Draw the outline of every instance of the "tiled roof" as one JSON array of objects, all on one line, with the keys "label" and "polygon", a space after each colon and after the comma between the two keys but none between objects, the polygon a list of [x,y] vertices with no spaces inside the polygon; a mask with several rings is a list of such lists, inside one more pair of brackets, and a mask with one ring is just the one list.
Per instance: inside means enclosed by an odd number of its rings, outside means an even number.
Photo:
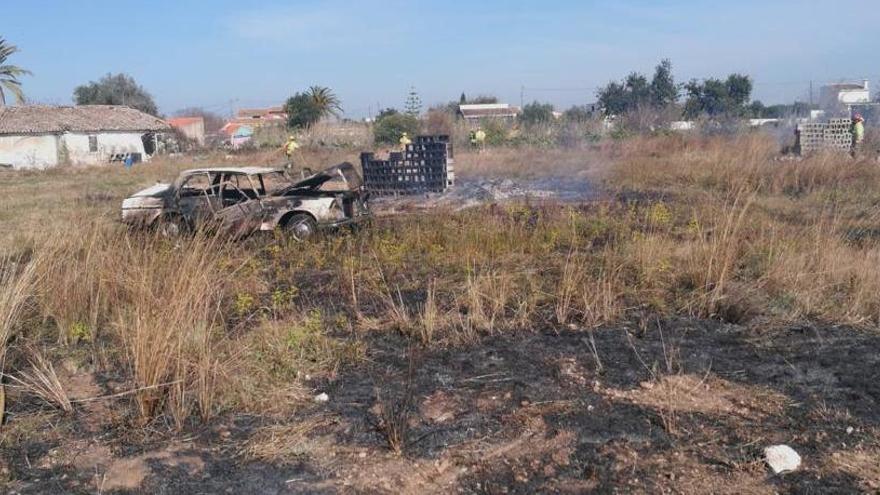
[{"label": "tiled roof", "polygon": [[0,107],[0,134],[36,134],[70,132],[133,131],[160,131],[167,130],[171,127],[163,120],[129,107],[102,105],[65,106],[24,105]]},{"label": "tiled roof", "polygon": [[167,119],[167,123],[173,127],[182,127],[190,125],[197,123],[204,122],[204,119],[201,117],[177,117],[173,118]]}]

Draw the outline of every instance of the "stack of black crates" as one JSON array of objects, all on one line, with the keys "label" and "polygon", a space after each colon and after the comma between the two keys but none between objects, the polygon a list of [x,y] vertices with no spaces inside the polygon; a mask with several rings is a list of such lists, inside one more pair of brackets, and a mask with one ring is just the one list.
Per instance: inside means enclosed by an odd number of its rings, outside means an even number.
[{"label": "stack of black crates", "polygon": [[387,160],[376,159],[374,154],[366,152],[361,154],[361,159],[365,188],[374,194],[381,195],[401,195],[433,192],[441,193],[454,184],[453,157],[453,148],[449,136],[443,135],[417,136],[412,144],[407,145],[403,151],[390,153]]}]

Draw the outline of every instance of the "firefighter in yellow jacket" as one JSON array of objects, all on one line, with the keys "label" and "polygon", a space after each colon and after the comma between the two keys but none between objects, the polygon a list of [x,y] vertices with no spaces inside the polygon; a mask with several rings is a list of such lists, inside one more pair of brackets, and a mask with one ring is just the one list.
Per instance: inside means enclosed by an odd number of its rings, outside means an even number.
[{"label": "firefighter in yellow jacket", "polygon": [[293,166],[293,155],[300,147],[293,135],[290,135],[287,140],[283,147],[283,152],[287,158],[287,162],[286,167],[289,171]]},{"label": "firefighter in yellow jacket", "polygon": [[406,151],[407,146],[411,144],[412,142],[407,132],[403,132],[399,140],[400,148],[401,146],[401,151]]},{"label": "firefighter in yellow jacket", "polygon": [[853,116],[852,131],[852,135],[851,156],[857,159],[863,142],[865,133],[864,120],[861,114],[857,113]]}]

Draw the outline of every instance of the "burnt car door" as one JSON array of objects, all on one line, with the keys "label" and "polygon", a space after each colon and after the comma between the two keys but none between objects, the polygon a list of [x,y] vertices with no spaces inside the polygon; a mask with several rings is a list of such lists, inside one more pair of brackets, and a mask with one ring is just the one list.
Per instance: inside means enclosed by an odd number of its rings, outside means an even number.
[{"label": "burnt car door", "polygon": [[215,215],[220,230],[235,237],[245,236],[259,229],[263,219],[263,206],[258,194],[258,189],[252,181],[250,176],[238,173],[226,173],[219,185],[220,208]]},{"label": "burnt car door", "polygon": [[196,227],[201,226],[213,219],[215,212],[220,208],[221,204],[218,194],[220,175],[215,173],[197,172],[185,178],[177,190],[177,207],[179,212],[189,224]]}]

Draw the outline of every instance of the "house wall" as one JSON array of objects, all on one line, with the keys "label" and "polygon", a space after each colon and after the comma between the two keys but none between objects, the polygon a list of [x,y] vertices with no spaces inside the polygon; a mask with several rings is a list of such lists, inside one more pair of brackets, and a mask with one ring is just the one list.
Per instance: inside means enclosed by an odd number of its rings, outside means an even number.
[{"label": "house wall", "polygon": [[[70,163],[74,165],[85,165],[104,164],[108,163],[112,155],[130,153],[140,153],[144,162],[149,159],[145,152],[142,140],[142,132],[104,132],[95,134],[81,133],[66,133],[61,136],[61,141],[66,148]],[[97,136],[97,152],[91,152],[89,146],[89,136]]]},{"label": "house wall", "polygon": [[183,135],[196,142],[199,146],[204,146],[205,142],[205,130],[204,121],[202,120],[183,125],[175,126],[175,127],[180,130]]},{"label": "house wall", "polygon": [[0,164],[12,165],[15,169],[42,169],[58,165],[57,135],[8,135],[0,137]]},{"label": "house wall", "polygon": [[866,89],[861,90],[849,90],[841,91],[839,95],[840,102],[846,104],[866,103],[870,102],[870,92]]},{"label": "house wall", "polygon": [[[0,164],[12,165],[16,169],[42,169],[55,166],[65,161],[74,165],[92,165],[109,163],[110,157],[115,154],[140,153],[143,161],[149,161],[144,149],[141,132],[106,132],[93,134],[83,133],[74,133],[35,135],[10,135],[0,136]],[[97,137],[97,152],[89,151],[89,135]]]},{"label": "house wall", "polygon": [[820,91],[820,105],[824,108],[833,108],[841,104],[845,105],[849,104],[868,103],[870,100],[870,90],[866,88],[864,89],[842,89],[831,87],[823,87]]}]

